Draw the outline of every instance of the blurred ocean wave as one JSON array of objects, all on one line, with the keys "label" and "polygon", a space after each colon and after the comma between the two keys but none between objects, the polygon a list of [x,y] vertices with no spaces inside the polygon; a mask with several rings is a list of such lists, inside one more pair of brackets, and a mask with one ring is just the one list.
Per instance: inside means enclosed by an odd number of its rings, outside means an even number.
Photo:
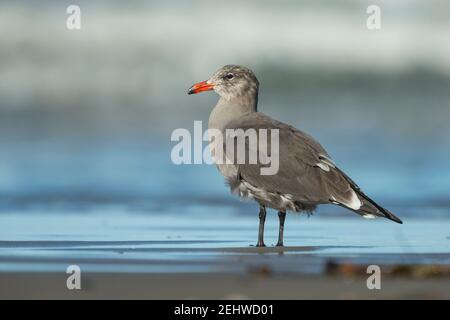
[{"label": "blurred ocean wave", "polygon": [[446,1],[429,1],[426,5],[418,1],[381,1],[383,23],[381,31],[368,31],[365,25],[367,1],[345,1],[332,5],[327,1],[248,2],[206,3],[202,1],[175,1],[164,4],[160,2],[81,1],[82,15],[82,31],[70,32],[65,27],[67,1],[42,3],[30,5],[28,1],[16,2],[8,1],[1,4],[0,19],[0,36],[2,43],[0,50],[0,93],[2,97],[1,109],[32,109],[40,104],[46,108],[62,108],[85,103],[91,108],[118,108],[125,104],[163,109],[167,102],[167,90],[184,90],[191,80],[209,76],[212,71],[227,63],[249,64],[263,79],[266,91],[276,91],[286,86],[282,82],[269,80],[284,78],[280,70],[289,70],[289,79],[293,78],[295,86],[310,83],[320,85],[333,79],[353,84],[369,82],[374,78],[381,81],[400,78],[404,81],[417,81],[417,75],[425,84],[429,78],[450,83],[450,43],[448,39],[450,20],[444,13],[450,6]]},{"label": "blurred ocean wave", "polygon": [[[45,133],[51,128],[49,135],[72,136],[83,132],[93,137],[118,134],[145,135],[163,137],[175,127],[186,126],[185,119],[204,119],[209,109],[199,106],[199,100],[186,98],[185,91],[193,82],[207,78],[222,65],[230,63],[244,64],[254,69],[261,82],[261,109],[283,115],[286,109],[296,108],[307,121],[312,108],[323,112],[338,112],[347,116],[357,109],[351,122],[363,122],[364,112],[375,109],[393,119],[403,121],[398,113],[407,112],[413,123],[420,122],[426,106],[428,114],[437,114],[436,121],[449,116],[450,52],[450,19],[443,8],[450,8],[447,1],[433,1],[425,3],[418,1],[382,1],[382,30],[370,31],[365,27],[367,1],[348,1],[332,4],[328,1],[240,2],[215,3],[174,1],[163,3],[155,1],[81,1],[82,15],[82,31],[68,31],[65,26],[67,1],[53,2],[6,1],[1,3],[0,18],[0,110],[3,137],[26,135],[28,128],[37,126]],[[9,124],[22,121],[21,132]],[[208,97],[204,106],[212,105],[216,97]],[[412,125],[408,131],[414,132]]]}]

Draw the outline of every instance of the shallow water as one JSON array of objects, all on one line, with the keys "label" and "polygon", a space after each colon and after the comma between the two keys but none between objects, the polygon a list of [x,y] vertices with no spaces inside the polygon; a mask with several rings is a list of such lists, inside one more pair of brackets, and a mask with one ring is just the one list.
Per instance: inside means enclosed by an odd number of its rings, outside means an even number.
[{"label": "shallow water", "polygon": [[[346,261],[362,264],[450,264],[450,205],[446,193],[448,181],[435,160],[427,159],[418,166],[413,163],[400,163],[404,153],[384,157],[374,152],[362,141],[352,147],[352,153],[334,152],[335,157],[345,163],[349,173],[369,195],[398,215],[405,222],[402,226],[383,219],[367,221],[337,206],[322,206],[312,217],[289,215],[286,222],[285,243],[289,247],[282,250],[274,248],[258,249],[252,246],[256,242],[258,222],[256,204],[244,202],[231,195],[214,166],[202,165],[175,166],[170,160],[170,147],[154,144],[124,142],[111,144],[94,143],[81,146],[74,143],[65,145],[54,141],[42,143],[24,143],[14,146],[13,153],[5,154],[0,161],[2,173],[0,204],[0,272],[65,272],[68,265],[77,264],[85,272],[206,273],[226,273],[241,274],[266,269],[279,273],[322,273],[329,261]],[[271,210],[266,227],[266,245],[276,244],[278,218]],[[421,159],[421,150],[406,149],[413,159]],[[364,157],[353,156],[359,149]]]},{"label": "shallow water", "polygon": [[210,214],[184,215],[180,212],[161,215],[147,215],[143,213],[125,214],[114,210],[110,212],[92,212],[88,214],[67,213],[63,214],[39,212],[28,214],[5,213],[0,216],[0,272],[65,272],[68,265],[76,264],[85,272],[105,272],[196,273],[200,272],[245,273],[265,268],[278,273],[321,273],[328,261],[345,261],[363,264],[450,264],[450,220],[408,219],[403,226],[385,220],[368,221],[357,217],[337,219],[291,215],[287,217],[285,241],[286,249],[271,247],[276,242],[277,230],[277,217],[271,214],[266,224],[266,243],[269,247],[262,249],[253,246],[256,240],[258,220],[256,216],[218,213],[214,215]]}]

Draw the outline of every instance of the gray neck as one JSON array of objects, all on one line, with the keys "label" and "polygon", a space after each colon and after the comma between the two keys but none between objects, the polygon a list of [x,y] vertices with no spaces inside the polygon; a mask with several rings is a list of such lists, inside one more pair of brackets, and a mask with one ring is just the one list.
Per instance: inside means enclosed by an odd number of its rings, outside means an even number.
[{"label": "gray neck", "polygon": [[208,127],[211,129],[215,129],[224,130],[229,122],[240,118],[244,115],[258,111],[257,110],[257,93],[255,94],[249,94],[245,95],[237,96],[228,100],[222,97],[221,97],[216,105],[212,111],[209,118],[209,123]]}]

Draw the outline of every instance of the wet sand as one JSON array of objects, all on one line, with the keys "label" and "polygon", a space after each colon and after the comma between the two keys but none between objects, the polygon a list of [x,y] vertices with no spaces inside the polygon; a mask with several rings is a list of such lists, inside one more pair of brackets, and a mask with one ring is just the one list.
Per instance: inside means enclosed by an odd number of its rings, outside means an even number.
[{"label": "wet sand", "polygon": [[382,280],[381,290],[367,290],[365,277],[336,277],[320,275],[307,276],[303,275],[288,276],[211,274],[204,273],[198,274],[164,274],[96,273],[83,276],[82,289],[69,291],[65,286],[66,275],[53,273],[33,274],[23,273],[0,274],[0,299],[7,299],[450,299],[450,279],[414,279],[402,278]]},{"label": "wet sand", "polygon": [[[85,214],[69,213],[61,215],[55,213],[7,214],[0,215],[0,299],[22,298],[43,299],[53,298],[72,299],[84,298],[187,299],[303,299],[322,298],[326,299],[421,298],[437,299],[450,297],[450,278],[446,268],[450,265],[450,221],[439,219],[431,220],[411,219],[401,226],[385,220],[367,221],[356,217],[328,219],[293,216],[288,217],[285,240],[287,248],[257,248],[252,245],[256,239],[257,219],[252,216],[216,215],[181,216],[175,215],[158,216],[141,214],[127,214],[119,212]],[[382,274],[381,290],[368,290],[366,284],[367,276],[366,267],[373,264],[380,265]],[[81,290],[69,291],[66,286],[66,267],[75,264],[81,268]],[[266,244],[271,245],[276,242],[276,218],[274,214],[267,221]],[[432,269],[415,273],[414,267],[442,266],[443,272]]]}]

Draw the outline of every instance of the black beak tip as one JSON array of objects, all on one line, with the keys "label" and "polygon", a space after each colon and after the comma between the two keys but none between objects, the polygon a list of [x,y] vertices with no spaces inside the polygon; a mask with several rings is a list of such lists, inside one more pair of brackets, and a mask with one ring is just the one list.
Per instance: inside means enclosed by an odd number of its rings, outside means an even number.
[{"label": "black beak tip", "polygon": [[190,88],[187,93],[189,95],[195,94],[194,93],[194,92],[192,88]]}]

